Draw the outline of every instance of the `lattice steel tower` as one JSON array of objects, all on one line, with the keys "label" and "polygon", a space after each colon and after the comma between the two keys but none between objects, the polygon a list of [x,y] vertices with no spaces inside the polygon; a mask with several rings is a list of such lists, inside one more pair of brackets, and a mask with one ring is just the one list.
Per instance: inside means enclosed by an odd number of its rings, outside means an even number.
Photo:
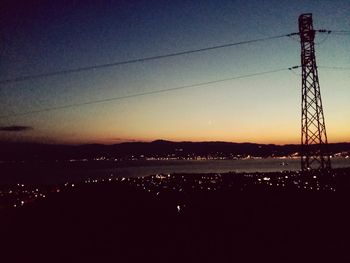
[{"label": "lattice steel tower", "polygon": [[303,14],[299,16],[299,29],[301,48],[302,81],[302,105],[301,128],[301,170],[318,169],[330,169],[331,167],[327,138],[325,122],[323,111],[320,89],[316,62],[314,45],[315,31],[313,28],[312,18],[312,14]]}]

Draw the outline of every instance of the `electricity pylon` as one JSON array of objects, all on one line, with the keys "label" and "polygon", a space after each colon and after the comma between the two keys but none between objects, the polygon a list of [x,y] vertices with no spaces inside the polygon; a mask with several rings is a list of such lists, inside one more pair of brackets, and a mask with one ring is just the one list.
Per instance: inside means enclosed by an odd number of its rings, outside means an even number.
[{"label": "electricity pylon", "polygon": [[303,171],[313,169],[331,169],[331,164],[328,149],[327,135],[321,97],[314,47],[315,30],[313,29],[312,14],[303,14],[299,16],[299,29],[301,48],[302,83],[302,105],[301,128],[301,168]]}]

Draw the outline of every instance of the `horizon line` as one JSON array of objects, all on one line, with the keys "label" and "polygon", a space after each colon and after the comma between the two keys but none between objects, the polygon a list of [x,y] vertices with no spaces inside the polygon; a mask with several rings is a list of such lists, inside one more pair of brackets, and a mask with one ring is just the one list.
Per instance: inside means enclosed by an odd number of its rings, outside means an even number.
[{"label": "horizon line", "polygon": [[[127,140],[115,143],[102,143],[94,142],[88,143],[90,142],[84,143],[73,143],[55,142],[45,141],[43,142],[26,140],[28,141],[4,141],[0,140],[0,144],[37,144],[41,145],[74,146],[97,145],[110,146],[128,143],[149,143],[149,144],[158,142],[181,143],[216,143],[239,144],[245,144],[268,145],[274,145],[278,146],[295,145],[300,145],[300,143],[262,143],[245,141],[245,142],[228,141],[212,140],[196,141],[186,140],[182,140],[178,141],[161,139],[154,140]],[[340,141],[336,142],[330,142],[327,144],[346,144],[350,143],[350,141]]]}]

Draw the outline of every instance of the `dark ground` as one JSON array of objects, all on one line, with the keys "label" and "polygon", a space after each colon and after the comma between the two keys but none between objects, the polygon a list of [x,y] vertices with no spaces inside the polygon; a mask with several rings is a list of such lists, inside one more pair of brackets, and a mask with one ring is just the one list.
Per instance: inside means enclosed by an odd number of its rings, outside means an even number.
[{"label": "dark ground", "polygon": [[[62,191],[58,194],[50,194],[47,198],[19,208],[10,208],[1,210],[1,262],[272,262],[350,262],[350,216],[349,212],[350,168],[337,171],[334,183],[337,191],[307,191],[290,188],[269,188],[265,186],[250,186],[241,191],[239,186],[240,182],[235,181],[235,187],[211,191],[186,191],[182,192],[161,190],[159,194],[150,193],[127,183],[118,181],[106,183],[84,184]],[[181,209],[176,209],[179,204]]]}]

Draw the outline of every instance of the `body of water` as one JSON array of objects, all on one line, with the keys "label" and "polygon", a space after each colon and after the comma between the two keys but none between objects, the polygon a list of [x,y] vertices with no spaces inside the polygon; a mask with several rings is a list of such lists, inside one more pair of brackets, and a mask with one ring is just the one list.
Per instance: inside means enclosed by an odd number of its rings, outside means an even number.
[{"label": "body of water", "polygon": [[[9,165],[0,164],[0,184],[24,183],[43,184],[61,183],[69,181],[83,181],[87,179],[99,179],[112,176],[125,177],[135,177],[152,175],[156,174],[187,173],[221,173],[234,172],[238,173],[243,172],[272,172],[288,170],[291,171],[300,170],[300,159],[294,159],[288,158],[284,159],[270,158],[265,159],[222,160],[183,160],[139,161],[105,162],[85,162],[69,163],[64,165],[52,164],[37,164],[33,165],[29,164],[7,166]],[[350,167],[350,159],[340,158],[332,158],[332,168]]]},{"label": "body of water", "polygon": [[[300,170],[300,159],[295,159],[287,158],[283,159],[271,158],[265,159],[254,159],[232,160],[195,160],[185,161],[181,160],[175,161],[147,161],[135,163],[135,165],[119,166],[115,169],[116,175],[123,176],[145,176],[160,173],[166,174],[173,173],[221,173],[234,172],[238,173],[243,172],[275,172],[287,170],[292,171]],[[340,158],[332,159],[332,167],[335,168],[350,167],[350,159]]]}]

